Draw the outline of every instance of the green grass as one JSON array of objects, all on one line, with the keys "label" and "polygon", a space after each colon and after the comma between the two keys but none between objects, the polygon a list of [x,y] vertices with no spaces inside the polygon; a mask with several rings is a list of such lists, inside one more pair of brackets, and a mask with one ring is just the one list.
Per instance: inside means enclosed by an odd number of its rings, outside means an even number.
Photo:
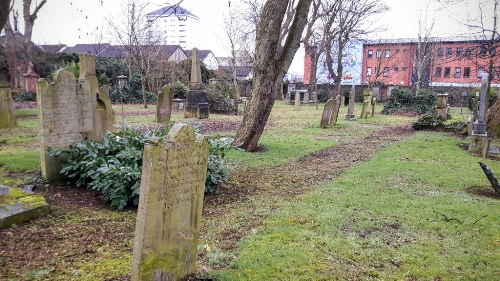
[{"label": "green grass", "polygon": [[0,166],[4,167],[12,172],[18,172],[31,170],[35,169],[40,168],[40,154],[39,150],[32,150],[28,151],[4,152],[0,152]]},{"label": "green grass", "polygon": [[[498,210],[499,199],[479,196],[468,191],[489,185],[477,163],[478,159],[457,147],[459,139],[441,134],[424,132],[415,135],[404,142],[389,147],[379,153],[370,161],[348,171],[330,184],[314,188],[311,192],[291,202],[282,202],[279,208],[265,220],[263,229],[244,239],[240,244],[236,259],[231,267],[211,274],[219,280],[439,280],[496,280],[500,278],[500,214]],[[500,170],[499,162],[485,161],[495,171]]]},{"label": "green grass", "polygon": [[38,115],[38,111],[35,107],[35,109],[16,109],[15,111],[15,115],[18,116],[36,116]]}]

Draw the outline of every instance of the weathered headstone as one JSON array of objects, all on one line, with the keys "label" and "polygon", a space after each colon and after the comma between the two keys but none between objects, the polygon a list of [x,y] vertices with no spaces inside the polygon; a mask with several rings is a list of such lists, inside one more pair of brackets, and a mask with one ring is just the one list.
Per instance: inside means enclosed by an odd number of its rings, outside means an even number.
[{"label": "weathered headstone", "polygon": [[487,94],[486,91],[488,83],[488,79],[489,73],[482,73],[482,83],[480,100],[479,107],[478,119],[474,123],[474,127],[473,132],[471,138],[472,142],[469,146],[469,150],[478,152],[483,154],[483,158],[487,156],[487,149],[485,154],[484,146],[486,146],[489,144],[488,141],[487,136],[485,119]]},{"label": "weathered headstone", "polygon": [[472,135],[473,129],[473,123],[472,118],[468,118],[467,121],[467,135],[470,136]]},{"label": "weathered headstone", "polygon": [[335,103],[333,113],[330,117],[329,124],[331,126],[332,126],[336,125],[338,118],[339,111],[342,103],[342,99],[341,96],[337,95],[335,99]]},{"label": "weathered headstone", "polygon": [[103,91],[99,90],[97,78],[95,74],[95,61],[92,56],[80,55],[80,78],[78,82],[72,71],[61,69],[56,72],[52,84],[44,79],[40,79],[37,84],[37,95],[38,119],[40,130],[40,147],[42,176],[48,182],[55,182],[65,178],[60,172],[62,166],[63,157],[52,157],[48,155],[47,147],[66,147],[73,143],[86,139],[101,140],[106,130],[114,131],[115,118],[110,99]]},{"label": "weathered headstone", "polygon": [[13,128],[17,126],[15,113],[13,101],[11,92],[10,83],[4,82],[0,82],[0,128]]},{"label": "weathered headstone", "polygon": [[26,74],[22,75],[25,77],[25,88],[26,92],[31,93],[36,93],[36,84],[40,76],[33,71],[33,65],[31,61],[28,65],[28,69]]},{"label": "weathered headstone", "polygon": [[176,124],[170,131],[165,142],[160,139],[152,139],[152,143],[145,146],[140,190],[140,194],[134,242],[131,280],[179,280],[195,271],[200,224],[208,159],[209,145],[206,138],[195,134],[194,129],[188,125]]},{"label": "weathered headstone", "polygon": [[300,93],[295,93],[295,111],[299,111],[300,109]]},{"label": "weathered headstone", "polygon": [[345,118],[345,120],[351,121],[355,121],[356,119],[354,113],[355,92],[355,87],[353,84],[352,86],[349,99],[349,103],[348,112]]},{"label": "weathered headstone", "polygon": [[320,128],[326,128],[328,127],[331,116],[334,109],[335,103],[335,101],[331,99],[329,99],[325,104],[322,116],[320,126]]},{"label": "weathered headstone", "polygon": [[302,102],[302,105],[309,106],[309,92],[305,92],[304,95]]},{"label": "weathered headstone", "polygon": [[374,117],[375,116],[376,106],[376,102],[377,98],[376,97],[372,97],[371,104],[371,117]]},{"label": "weathered headstone", "polygon": [[161,91],[158,95],[157,100],[157,113],[156,111],[157,117],[157,122],[160,123],[166,123],[170,122],[171,115],[172,109],[173,97],[173,93],[174,92],[170,91],[170,86],[166,85],[162,87]]},{"label": "weathered headstone", "polygon": [[203,89],[203,85],[201,77],[201,73],[200,62],[198,58],[198,49],[194,47],[192,54],[191,80],[190,85],[190,90],[187,95],[186,104],[184,108],[184,118],[191,118],[204,119],[209,117],[209,107],[208,103],[207,94]]},{"label": "weathered headstone", "polygon": [[471,100],[472,105],[473,121],[475,122],[478,118],[478,105],[479,93],[476,93],[476,97],[473,97]]},{"label": "weathered headstone", "polygon": [[437,101],[435,109],[435,114],[442,117],[447,118],[448,112],[448,94],[444,93],[446,94],[438,94],[437,97]]},{"label": "weathered headstone", "polygon": [[372,92],[368,89],[367,89],[363,91],[363,97],[364,97],[362,110],[361,112],[360,119],[365,119],[369,116],[368,115],[372,101]]}]

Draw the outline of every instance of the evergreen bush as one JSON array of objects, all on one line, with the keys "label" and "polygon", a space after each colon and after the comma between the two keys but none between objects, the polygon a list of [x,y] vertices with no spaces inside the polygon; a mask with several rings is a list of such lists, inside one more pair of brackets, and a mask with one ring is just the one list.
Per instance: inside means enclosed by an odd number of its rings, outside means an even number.
[{"label": "evergreen bush", "polygon": [[29,93],[24,90],[23,90],[20,95],[16,97],[14,101],[18,102],[29,101],[35,101],[36,99],[36,93]]},{"label": "evergreen bush", "polygon": [[208,101],[211,105],[210,108],[211,112],[220,112],[224,113],[235,112],[237,104],[235,102],[235,90],[232,84],[224,80],[214,82],[210,83],[206,88]]},{"label": "evergreen bush", "polygon": [[391,114],[397,112],[402,112],[413,111],[419,114],[423,114],[434,108],[436,104],[436,100],[437,96],[434,92],[423,89],[420,90],[416,96],[413,96],[408,89],[403,89],[398,87],[394,87],[381,113],[384,114]]},{"label": "evergreen bush", "polygon": [[[127,84],[121,92],[115,88],[110,92],[109,96],[113,104],[114,103],[137,104],[143,103],[142,89],[142,85],[140,77],[138,73],[134,73],[130,78]],[[156,104],[157,97],[155,93],[150,92],[146,92],[146,99],[148,104]]]},{"label": "evergreen bush", "polygon": [[170,90],[173,94],[173,98],[176,99],[186,99],[187,94],[189,90],[189,88],[179,81],[168,84],[170,85]]}]

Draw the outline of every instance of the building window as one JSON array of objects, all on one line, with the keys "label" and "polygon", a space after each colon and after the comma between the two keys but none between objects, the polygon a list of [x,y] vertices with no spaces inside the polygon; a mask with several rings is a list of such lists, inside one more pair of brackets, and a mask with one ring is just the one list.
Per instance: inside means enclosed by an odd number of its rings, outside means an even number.
[{"label": "building window", "polygon": [[407,53],[407,49],[405,47],[403,50],[403,53]]},{"label": "building window", "polygon": [[407,68],[406,67],[402,67],[402,71],[406,71]]},{"label": "building window", "polygon": [[446,57],[449,58],[452,56],[452,48],[447,48],[446,51]]},{"label": "building window", "polygon": [[472,52],[471,48],[466,48],[465,53],[465,57],[467,58],[471,58],[472,54]]},{"label": "building window", "polygon": [[482,45],[481,47],[480,45],[480,51],[479,56],[481,57],[485,57],[486,55],[486,48],[487,50],[486,46]]},{"label": "building window", "polygon": [[400,70],[399,69],[398,67],[394,67],[394,71],[396,72]]},{"label": "building window", "polygon": [[440,78],[442,73],[442,68],[440,67],[436,67],[435,76],[435,77]]},{"label": "building window", "polygon": [[443,57],[443,49],[442,48],[438,48],[437,51],[437,57]]},{"label": "building window", "polygon": [[456,51],[456,57],[458,58],[462,58],[462,48],[457,48]]},{"label": "building window", "polygon": [[385,57],[388,58],[390,57],[390,50],[386,49],[385,52]]},{"label": "building window", "polygon": [[381,54],[382,52],[380,49],[376,51],[376,56],[377,58],[381,58]]},{"label": "building window", "polygon": [[499,79],[500,77],[500,67],[496,67],[496,72]]},{"label": "building window", "polygon": [[484,68],[483,67],[479,67],[478,69],[477,76],[478,78],[482,78],[482,75],[484,71]]},{"label": "building window", "polygon": [[367,56],[368,58],[372,58],[373,54],[373,50],[368,50],[368,55]]},{"label": "building window", "polygon": [[454,78],[460,78],[461,76],[461,67],[456,67],[455,69]]},{"label": "building window", "polygon": [[450,67],[445,67],[444,70],[444,78],[449,78],[450,76],[450,71],[451,71]]},{"label": "building window", "polygon": [[385,67],[383,71],[383,75],[384,77],[388,77],[389,73],[389,68],[387,67]]},{"label": "building window", "polygon": [[372,69],[371,67],[368,67],[366,72],[366,76],[369,77],[371,77]]},{"label": "building window", "polygon": [[469,78],[470,76],[470,67],[464,67],[464,73],[463,77],[465,78]]},{"label": "building window", "polygon": [[400,51],[400,49],[396,49],[396,53],[399,53]]}]

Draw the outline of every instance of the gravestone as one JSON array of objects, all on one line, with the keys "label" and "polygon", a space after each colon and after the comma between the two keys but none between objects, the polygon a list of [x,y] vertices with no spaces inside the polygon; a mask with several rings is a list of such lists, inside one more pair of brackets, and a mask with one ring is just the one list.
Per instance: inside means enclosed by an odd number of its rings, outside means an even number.
[{"label": "gravestone", "polygon": [[14,109],[14,105],[11,92],[10,83],[6,82],[0,82],[0,128],[14,128],[17,126],[15,113]]},{"label": "gravestone", "polygon": [[295,95],[295,111],[299,111],[300,109],[300,95],[301,94],[297,93]]},{"label": "gravestone", "polygon": [[488,83],[488,79],[489,73],[482,73],[482,82],[480,100],[479,106],[478,119],[474,123],[474,127],[471,138],[472,142],[469,146],[469,150],[481,153],[485,158],[487,155],[487,148],[485,151],[484,147],[489,145],[487,135],[485,119],[487,94],[486,91]]},{"label": "gravestone", "polygon": [[368,89],[367,89],[363,91],[363,97],[364,97],[362,110],[361,112],[360,119],[365,119],[369,116],[368,115],[372,101],[372,91],[371,91]]},{"label": "gravestone", "polygon": [[326,128],[328,127],[331,116],[334,109],[335,103],[335,101],[331,99],[329,99],[325,104],[322,116],[320,126],[320,128]]},{"label": "gravestone", "polygon": [[302,102],[302,106],[303,105],[309,106],[309,100],[310,100],[309,96],[309,92],[305,92],[304,95]]},{"label": "gravestone", "polygon": [[471,100],[472,105],[473,121],[476,121],[478,117],[478,105],[479,93],[476,93],[476,97],[473,97]]},{"label": "gravestone", "polygon": [[435,114],[442,117],[447,118],[448,112],[448,94],[444,93],[446,94],[438,94],[437,97],[437,101],[435,109]]},{"label": "gravestone", "polygon": [[166,85],[162,87],[161,91],[158,95],[157,102],[157,122],[160,123],[166,123],[170,122],[171,115],[172,109],[173,97],[173,93],[174,92],[170,91],[170,86]]},{"label": "gravestone", "polygon": [[36,84],[40,76],[33,71],[33,66],[32,62],[29,62],[28,67],[27,73],[22,75],[25,77],[25,86],[26,92],[31,93],[36,93]]},{"label": "gravestone", "polygon": [[342,99],[341,96],[337,95],[335,99],[335,103],[333,113],[330,117],[329,124],[329,125],[333,126],[336,125],[338,118],[339,111],[342,103]]},{"label": "gravestone", "polygon": [[55,182],[65,179],[64,175],[60,174],[64,157],[52,157],[46,152],[47,147],[67,147],[71,144],[87,139],[99,141],[107,130],[114,131],[115,117],[109,97],[98,88],[98,82],[95,73],[95,61],[93,57],[86,55],[80,55],[80,77],[78,81],[71,71],[63,69],[57,70],[52,83],[42,78],[37,83],[37,95],[38,117],[40,132],[41,169],[43,178],[48,182]]},{"label": "gravestone", "polygon": [[192,54],[191,80],[190,85],[190,90],[187,95],[186,104],[184,108],[184,118],[191,118],[204,119],[209,117],[209,107],[208,103],[207,94],[203,89],[203,85],[201,77],[201,73],[200,62],[198,58],[198,49],[194,47]]},{"label": "gravestone", "polygon": [[376,102],[377,98],[376,97],[372,97],[371,104],[372,108],[371,109],[371,117],[374,117],[375,115],[376,106]]},{"label": "gravestone", "polygon": [[355,92],[355,87],[353,84],[352,86],[349,99],[349,103],[348,112],[345,118],[345,120],[351,121],[355,121],[356,119],[354,113]]},{"label": "gravestone", "polygon": [[206,138],[195,134],[194,129],[188,125],[177,124],[172,127],[165,142],[161,139],[151,139],[152,143],[145,146],[140,191],[140,199],[138,209],[134,243],[131,280],[179,280],[186,276],[195,272],[197,250],[207,168],[209,148],[209,144]]}]

